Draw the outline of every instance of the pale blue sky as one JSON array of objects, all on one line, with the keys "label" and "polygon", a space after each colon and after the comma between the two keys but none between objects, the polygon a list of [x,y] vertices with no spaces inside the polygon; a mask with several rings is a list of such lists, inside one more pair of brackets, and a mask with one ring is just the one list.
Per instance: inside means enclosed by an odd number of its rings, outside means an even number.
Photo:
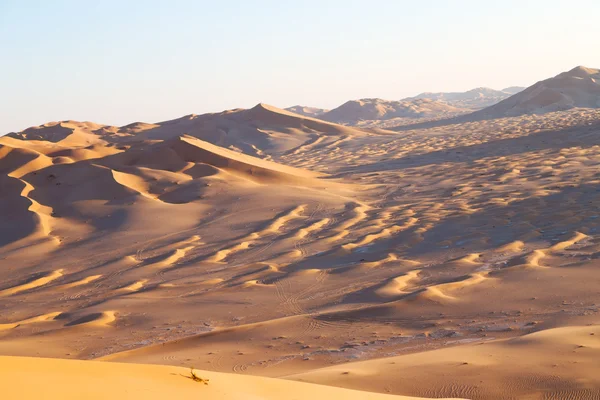
[{"label": "pale blue sky", "polygon": [[263,102],[282,107],[298,104],[332,108],[347,100],[368,97],[398,99],[425,91],[460,91],[483,85],[499,89],[511,85],[528,85],[579,65],[599,67],[600,1],[581,0],[574,3],[556,0],[454,1],[354,1],[350,0],[292,1],[172,1],[0,0],[0,134],[51,121],[72,119],[119,125],[135,121],[155,122],[188,114],[219,111]]}]

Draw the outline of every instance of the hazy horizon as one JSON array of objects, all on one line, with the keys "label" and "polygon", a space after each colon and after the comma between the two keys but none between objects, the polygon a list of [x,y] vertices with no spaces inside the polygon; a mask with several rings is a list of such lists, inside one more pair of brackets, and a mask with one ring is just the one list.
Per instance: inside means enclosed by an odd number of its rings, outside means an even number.
[{"label": "hazy horizon", "polygon": [[332,108],[352,99],[376,97],[395,100],[425,92],[464,91],[483,86],[499,90],[511,86],[527,86],[579,65],[600,67],[600,55],[591,51],[595,43],[595,17],[600,5],[591,1],[580,3],[576,9],[557,1],[510,2],[501,4],[481,4],[472,0],[449,4],[439,1],[435,7],[400,1],[383,2],[377,9],[356,1],[307,2],[295,5],[262,0],[259,5],[239,2],[230,7],[203,2],[180,1],[178,9],[156,2],[130,2],[124,5],[114,1],[91,5],[68,0],[53,3],[4,1],[0,6],[0,40],[4,62],[0,67],[3,78],[0,88],[5,95],[0,102],[0,135],[50,121],[70,119],[120,125],[136,121],[157,122],[192,113],[199,114],[235,108],[246,108],[262,102],[282,108],[297,105]]}]

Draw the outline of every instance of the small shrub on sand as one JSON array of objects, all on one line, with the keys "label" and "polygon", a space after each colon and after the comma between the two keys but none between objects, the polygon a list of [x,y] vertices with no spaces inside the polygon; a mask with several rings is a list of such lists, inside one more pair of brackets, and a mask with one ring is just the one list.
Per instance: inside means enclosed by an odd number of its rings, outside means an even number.
[{"label": "small shrub on sand", "polygon": [[190,375],[191,373],[190,379],[191,379],[196,382],[203,383],[206,385],[208,385],[209,379],[207,379],[200,377],[194,372],[194,368],[192,366],[190,369]]}]

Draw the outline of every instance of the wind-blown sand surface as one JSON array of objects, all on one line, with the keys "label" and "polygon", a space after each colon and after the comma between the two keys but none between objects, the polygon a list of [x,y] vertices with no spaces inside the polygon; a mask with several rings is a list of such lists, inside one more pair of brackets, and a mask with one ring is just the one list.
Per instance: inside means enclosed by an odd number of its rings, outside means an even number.
[{"label": "wind-blown sand surface", "polygon": [[[41,368],[58,381],[76,369],[83,386],[95,385],[84,376],[115,380],[118,373],[160,394],[169,389],[183,397],[205,391],[215,398],[278,398],[280,392],[336,398],[370,398],[365,394],[318,386],[295,386],[297,380],[394,395],[480,399],[517,398],[544,399],[594,399],[600,397],[600,375],[598,368],[600,258],[600,109],[581,108],[461,122],[450,120],[428,127],[406,126],[397,132],[341,126],[260,104],[252,109],[189,117],[155,124],[140,123],[119,127],[72,121],[52,123],[0,139],[0,355],[104,360],[100,363],[3,357],[0,361],[7,382],[36,378]],[[207,387],[184,377],[192,366],[211,379]],[[121,396],[129,383],[117,384],[114,393]],[[142,366],[138,364],[164,364],[186,368]],[[274,381],[240,375],[286,378]],[[55,396],[78,396],[75,389]],[[156,377],[156,387],[145,380]]]},{"label": "wind-blown sand surface", "polygon": [[308,399],[389,400],[419,400],[415,397],[395,396],[286,381],[275,379],[193,370],[195,375],[202,379],[208,380],[206,384],[192,380],[190,370],[178,367],[107,363],[89,361],[38,359],[19,357],[0,357],[0,373],[3,378],[2,393],[6,398],[17,399],[27,399],[40,398],[51,400],[100,399],[116,398],[121,399],[199,399],[239,400],[252,399],[280,399],[301,400]]}]

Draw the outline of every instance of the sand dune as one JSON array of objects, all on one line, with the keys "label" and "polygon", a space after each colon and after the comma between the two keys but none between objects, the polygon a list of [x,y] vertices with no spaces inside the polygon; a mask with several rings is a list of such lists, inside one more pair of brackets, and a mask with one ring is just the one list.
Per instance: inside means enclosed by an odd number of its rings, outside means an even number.
[{"label": "sand dune", "polygon": [[286,111],[289,111],[293,113],[305,116],[318,118],[321,115],[330,110],[328,110],[320,108],[296,105],[291,107],[285,108]]},{"label": "sand dune", "polygon": [[541,81],[501,102],[473,115],[477,117],[490,116],[497,117],[519,115],[526,113],[543,113],[579,107],[584,108],[600,108],[600,70],[579,66],[570,71],[564,72],[554,77]]},{"label": "sand dune", "polygon": [[386,298],[393,298],[406,293],[403,289],[406,289],[413,280],[417,279],[420,270],[415,270],[407,273],[407,274],[394,278],[382,285],[374,291],[376,295]]},{"label": "sand dune", "polygon": [[388,237],[396,233],[410,228],[414,226],[419,220],[415,218],[409,218],[404,224],[400,225],[394,225],[377,232],[368,234],[356,242],[346,244],[341,247],[346,250],[352,250],[364,246],[369,245],[375,241]]},{"label": "sand dune", "polygon": [[86,315],[65,325],[67,326],[90,327],[107,327],[116,320],[115,311],[103,311],[105,312],[94,313]]},{"label": "sand dune", "polygon": [[450,92],[446,93],[442,92],[434,93],[428,92],[422,93],[414,97],[410,97],[403,100],[426,99],[443,102],[455,107],[459,108],[476,110],[491,106],[521,91],[526,88],[520,87],[512,87],[501,90],[496,90],[484,87],[480,87],[464,92]]},{"label": "sand dune", "polygon": [[330,111],[320,114],[318,118],[328,121],[346,124],[356,124],[360,121],[384,120],[396,118],[415,118],[451,116],[467,112],[468,110],[462,109],[430,99],[413,99],[398,101],[392,101],[374,98],[375,99],[362,99],[349,101]]},{"label": "sand dune", "polygon": [[[395,396],[379,394],[273,379],[226,374],[194,369],[194,373],[201,378],[207,380],[207,384],[191,379],[190,368],[159,366],[133,365],[99,362],[64,360],[38,359],[19,357],[0,357],[0,372],[5,379],[4,394],[11,398],[30,399],[42,397],[51,400],[124,398],[135,399],[163,399],[168,396],[180,399],[196,399],[200,396],[205,399],[279,399],[283,396],[292,399],[317,399],[326,398],[378,400],[416,400],[416,397]],[[36,385],[30,385],[31,376],[36,376]]]},{"label": "sand dune", "polygon": [[522,250],[524,246],[524,242],[518,240],[506,244],[496,249],[496,251],[500,253],[513,252],[518,252]]},{"label": "sand dune", "polygon": [[344,127],[263,104],[259,104],[253,108],[246,110],[233,110],[215,114],[195,115],[187,116],[180,119],[160,123],[155,127],[135,134],[136,139],[158,139],[162,140],[186,134],[216,145],[262,158],[291,151],[295,148],[319,136],[329,136],[329,142],[342,135],[364,136],[370,133],[357,129]]},{"label": "sand dune", "polygon": [[[566,398],[589,399],[596,397],[600,393],[598,364],[594,361],[598,354],[598,326],[590,327],[571,327],[546,330],[510,340],[487,342],[457,346],[428,352],[355,363],[327,368],[289,377],[294,380],[384,392],[384,387],[389,392],[431,397],[456,396],[468,398]],[[439,387],[433,388],[421,382],[440,381]],[[482,392],[482,382],[487,390]],[[577,364],[577,368],[573,369],[573,364]]]},{"label": "sand dune", "polygon": [[146,278],[142,280],[138,281],[137,281],[130,284],[120,289],[121,291],[130,292],[134,292],[140,290],[147,282]]},{"label": "sand dune", "polygon": [[257,157],[264,158],[288,152],[321,136],[325,136],[329,144],[341,136],[368,136],[372,131],[346,127],[338,125],[264,104],[259,104],[253,108],[231,110],[220,113],[197,115],[190,115],[177,119],[154,124],[138,122],[121,127],[74,121],[61,121],[30,128],[21,132],[12,133],[0,139],[0,143],[13,146],[26,140],[28,148],[51,157],[55,163],[60,163],[103,157],[110,154],[114,154],[140,141],[164,140],[188,135],[213,144]]},{"label": "sand dune", "polygon": [[274,163],[257,159],[241,154],[237,154],[210,144],[202,142],[196,139],[188,138],[180,138],[171,148],[177,152],[185,161],[198,163],[202,162],[242,176],[248,179],[260,182],[274,182],[299,181],[303,178],[311,178],[319,175],[305,171],[300,170]]},{"label": "sand dune", "polygon": [[[189,368],[4,358],[0,363],[8,382],[37,379],[36,385],[9,386],[20,398],[44,393],[61,398],[124,396],[139,384],[157,392],[139,391],[141,396],[172,394],[197,397],[202,390],[212,398],[276,398],[288,395],[342,398],[391,398],[379,395],[258,377],[290,378],[394,395],[480,399],[517,398],[598,398],[597,343],[600,236],[600,177],[600,109],[593,107],[595,70],[578,68],[524,91],[505,101],[521,99],[509,113],[501,101],[498,116],[440,121],[435,124],[404,125],[399,132],[345,126],[265,105],[156,123],[135,123],[120,127],[77,121],[50,122],[0,139],[0,355],[108,360]],[[210,378],[209,386],[181,377],[192,365]],[[376,112],[393,113],[384,103],[372,102]],[[81,385],[46,384],[75,378]],[[420,121],[419,109],[410,110],[412,122]]]},{"label": "sand dune", "polygon": [[575,232],[574,236],[571,239],[557,243],[550,247],[550,251],[559,251],[564,250],[573,245],[587,238],[589,236],[579,232]]},{"label": "sand dune", "polygon": [[[598,69],[580,66],[568,71],[564,72],[554,77],[543,80],[495,104],[469,114],[435,120],[433,119],[418,121],[399,121],[393,125],[387,124],[379,126],[392,130],[406,130],[423,128],[427,129],[456,124],[464,126],[481,121],[513,117],[550,114],[573,109],[600,109],[600,73]],[[559,126],[568,126],[567,121],[558,121],[551,116]],[[542,122],[539,126],[545,126]]]},{"label": "sand dune", "polygon": [[61,289],[70,289],[76,287],[83,286],[81,285],[86,285],[102,277],[102,275],[92,275],[79,280],[68,284],[62,285]]},{"label": "sand dune", "polygon": [[61,277],[64,270],[60,269],[47,273],[43,274],[43,276],[36,278],[31,279],[24,283],[15,286],[0,290],[0,297],[10,296],[18,293],[39,287],[47,284]]},{"label": "sand dune", "polygon": [[[238,244],[228,248],[220,250],[212,256],[207,259],[207,261],[220,262],[232,254],[242,250],[248,249],[253,244],[256,239],[260,239],[265,235],[276,233],[287,223],[291,220],[299,217],[301,213],[305,210],[306,205],[301,205],[277,217],[262,229],[256,232],[253,232],[241,239]],[[298,232],[303,232],[302,230]]]},{"label": "sand dune", "polygon": [[59,312],[55,312],[46,314],[25,319],[20,321],[9,323],[4,324],[0,324],[0,331],[11,329],[24,325],[29,324],[46,321],[54,319],[62,313]]}]

